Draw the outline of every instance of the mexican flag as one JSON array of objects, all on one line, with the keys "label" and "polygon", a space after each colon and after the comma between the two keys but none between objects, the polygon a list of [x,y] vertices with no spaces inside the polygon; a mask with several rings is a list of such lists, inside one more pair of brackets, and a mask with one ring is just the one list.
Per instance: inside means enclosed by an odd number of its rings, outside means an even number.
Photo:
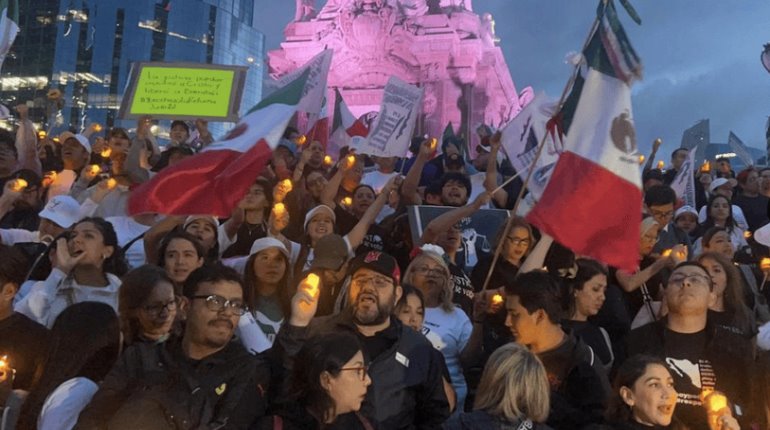
[{"label": "mexican flag", "polygon": [[335,88],[335,103],[333,115],[332,131],[329,142],[331,144],[327,148],[327,153],[336,157],[339,153],[340,149],[347,146],[351,146],[352,137],[360,136],[361,137],[366,137],[369,131],[364,123],[355,117],[348,107],[338,89]]},{"label": "mexican flag", "polygon": [[247,113],[223,139],[206,147],[202,152],[164,169],[149,181],[142,184],[132,191],[129,200],[129,214],[135,214],[150,212],[175,215],[208,214],[223,217],[229,216],[232,210],[261,173],[279,142],[302,97],[310,71],[306,70],[294,80],[264,99]]},{"label": "mexican flag", "polygon": [[598,14],[599,24],[583,52],[588,68],[578,80],[558,117],[568,124],[560,124],[566,132],[564,148],[541,198],[527,217],[530,222],[579,255],[586,255],[613,266],[632,271],[638,267],[638,249],[642,203],[641,179],[639,173],[636,137],[631,110],[631,83],[641,77],[641,63],[630,44],[620,23],[612,0],[600,3]]}]

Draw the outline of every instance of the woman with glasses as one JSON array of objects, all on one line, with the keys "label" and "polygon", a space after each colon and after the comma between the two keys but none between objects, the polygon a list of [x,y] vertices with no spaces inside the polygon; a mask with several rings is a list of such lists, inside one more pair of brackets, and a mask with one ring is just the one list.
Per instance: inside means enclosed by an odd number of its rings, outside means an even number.
[{"label": "woman with glasses", "polygon": [[119,293],[119,315],[125,346],[138,342],[164,342],[172,332],[177,313],[177,299],[172,281],[163,269],[152,265],[145,265],[128,272],[122,279],[122,283]]},{"label": "woman with glasses", "polygon": [[300,350],[295,358],[292,375],[289,380],[286,400],[277,406],[277,415],[266,417],[259,422],[255,429],[262,430],[285,429],[374,429],[368,420],[358,413],[365,398],[371,381],[362,349],[356,336],[346,332],[339,332],[311,338]]},{"label": "woman with glasses", "polygon": [[463,410],[467,391],[467,385],[462,369],[475,362],[476,354],[480,347],[482,328],[481,324],[472,324],[467,315],[452,303],[453,287],[448,266],[441,256],[431,251],[423,251],[415,257],[406,270],[403,279],[403,283],[413,285],[424,295],[425,313],[423,332],[436,349],[440,350],[444,357],[457,398],[457,410]]},{"label": "woman with glasses", "polygon": [[516,429],[547,430],[551,428],[543,424],[548,416],[550,405],[550,390],[548,378],[544,366],[535,355],[519,344],[509,343],[499,348],[491,355],[484,368],[472,412],[462,414],[453,417],[445,423],[443,428],[447,430],[493,430]]},{"label": "woman with glasses", "polygon": [[661,289],[665,274],[664,269],[673,267],[676,263],[687,259],[687,249],[682,245],[677,245],[664,255],[653,254],[653,249],[658,240],[660,226],[653,217],[647,217],[642,220],[640,232],[641,234],[639,247],[640,261],[640,269],[634,273],[630,273],[621,269],[613,269],[617,284],[624,290],[628,313],[632,318],[645,308],[645,312],[653,312],[647,316],[648,320],[657,320],[657,311],[646,305],[659,299]]}]

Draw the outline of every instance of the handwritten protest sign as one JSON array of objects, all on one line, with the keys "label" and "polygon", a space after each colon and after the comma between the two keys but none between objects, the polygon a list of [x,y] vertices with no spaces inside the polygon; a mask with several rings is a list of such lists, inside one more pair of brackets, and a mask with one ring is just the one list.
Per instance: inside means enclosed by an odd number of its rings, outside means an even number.
[{"label": "handwritten protest sign", "polygon": [[135,119],[148,114],[155,118],[178,119],[190,119],[201,118],[217,121],[234,121],[238,119],[238,109],[246,75],[246,67],[177,63],[134,63],[128,89],[122,101],[119,116],[125,119]]},{"label": "handwritten protest sign", "polygon": [[400,157],[405,156],[410,143],[421,105],[422,89],[411,85],[395,77],[391,77],[384,89],[383,100],[375,123],[370,130],[366,140],[357,151],[361,153],[371,155],[389,157],[393,156]]}]

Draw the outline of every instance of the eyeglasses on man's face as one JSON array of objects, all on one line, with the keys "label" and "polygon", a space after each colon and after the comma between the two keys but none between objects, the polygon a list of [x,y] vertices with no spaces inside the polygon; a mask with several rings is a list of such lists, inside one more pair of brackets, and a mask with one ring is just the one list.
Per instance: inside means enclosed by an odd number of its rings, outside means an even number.
[{"label": "eyeglasses on man's face", "polygon": [[701,274],[673,274],[668,280],[667,285],[676,287],[680,288],[686,283],[690,285],[697,286],[702,286],[709,287],[711,283],[711,279],[709,276]]},{"label": "eyeglasses on man's face", "polygon": [[382,276],[360,276],[352,279],[352,284],[356,287],[360,289],[370,284],[371,284],[378,288],[383,288],[388,287],[393,285],[391,280]]},{"label": "eyeglasses on man's face", "polygon": [[248,308],[243,301],[238,299],[234,300],[228,300],[221,296],[214,294],[210,295],[201,295],[193,296],[192,299],[199,299],[204,300],[208,309],[215,312],[221,312],[228,308],[233,311],[233,313],[240,316],[245,314],[248,310]]}]

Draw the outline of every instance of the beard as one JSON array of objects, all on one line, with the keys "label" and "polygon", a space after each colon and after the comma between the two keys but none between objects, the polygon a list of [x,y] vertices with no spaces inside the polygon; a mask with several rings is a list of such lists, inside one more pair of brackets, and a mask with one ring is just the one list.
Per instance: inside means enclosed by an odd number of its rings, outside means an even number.
[{"label": "beard", "polygon": [[368,326],[380,325],[389,319],[394,307],[393,300],[387,300],[381,301],[376,295],[368,293],[360,293],[353,304],[353,320],[357,325]]}]

